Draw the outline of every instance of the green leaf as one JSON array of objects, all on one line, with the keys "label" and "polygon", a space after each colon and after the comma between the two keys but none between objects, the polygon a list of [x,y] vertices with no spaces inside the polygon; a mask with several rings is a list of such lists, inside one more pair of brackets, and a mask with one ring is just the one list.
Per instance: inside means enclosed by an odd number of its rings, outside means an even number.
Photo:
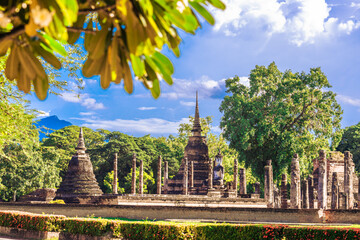
[{"label": "green leaf", "polygon": [[134,72],[136,76],[140,77],[144,75],[145,71],[145,67],[144,63],[141,59],[140,57],[136,56],[135,55],[131,53],[130,56],[131,61]]},{"label": "green leaf", "polygon": [[48,82],[47,76],[46,78],[42,78],[38,77],[33,81],[34,88],[36,95],[40,100],[44,100],[47,96],[47,92],[49,87]]},{"label": "green leaf", "polygon": [[153,87],[151,89],[152,96],[156,99],[160,96],[160,84],[158,79],[155,79],[153,82]]},{"label": "green leaf", "polygon": [[224,3],[219,0],[209,0],[207,1],[211,3],[210,4],[214,5],[213,6],[222,10],[225,10],[226,7]]},{"label": "green leaf", "polygon": [[211,14],[202,6],[199,3],[190,1],[189,4],[199,13],[204,17],[204,19],[212,25],[214,25],[215,21]]},{"label": "green leaf", "polygon": [[59,42],[55,40],[51,37],[45,33],[43,32],[39,32],[39,33],[46,41],[50,48],[63,56],[67,56],[67,53],[65,49]]}]

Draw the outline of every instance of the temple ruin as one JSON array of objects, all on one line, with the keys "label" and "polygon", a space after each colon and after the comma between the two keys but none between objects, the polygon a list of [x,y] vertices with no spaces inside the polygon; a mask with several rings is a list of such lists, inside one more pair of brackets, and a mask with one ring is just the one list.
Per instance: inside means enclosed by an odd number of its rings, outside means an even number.
[{"label": "temple ruin", "polygon": [[[195,116],[192,131],[192,136],[189,137],[188,143],[185,149],[184,153],[184,157],[181,163],[180,168],[178,172],[172,179],[168,179],[166,188],[163,189],[163,193],[170,194],[183,194],[196,195],[205,195],[208,193],[209,185],[208,179],[209,175],[211,161],[210,161],[207,144],[206,137],[201,135],[202,131],[200,123],[198,100],[198,94],[196,94],[196,99]],[[185,175],[187,179],[183,180]]]},{"label": "temple ruin", "polygon": [[78,151],[74,154],[69,163],[67,172],[61,183],[59,188],[56,193],[56,199],[61,199],[65,201],[65,203],[80,203],[79,197],[84,197],[99,196],[103,194],[96,180],[95,176],[93,172],[93,167],[89,155],[85,153],[86,149],[84,142],[83,133],[82,127],[80,129],[78,143],[76,148],[74,148]]}]

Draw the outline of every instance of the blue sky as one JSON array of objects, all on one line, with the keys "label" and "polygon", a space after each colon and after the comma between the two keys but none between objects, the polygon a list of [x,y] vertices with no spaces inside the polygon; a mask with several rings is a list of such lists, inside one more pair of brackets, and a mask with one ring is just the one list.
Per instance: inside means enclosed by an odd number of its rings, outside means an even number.
[{"label": "blue sky", "polygon": [[80,98],[71,93],[66,93],[61,96],[49,96],[44,102],[31,95],[31,106],[43,112],[43,116],[56,115],[61,119],[69,121],[77,125],[87,126],[96,129],[100,128],[119,131],[136,136],[148,134],[155,136],[166,136],[177,133],[177,128],[180,123],[187,122],[188,115],[194,115],[195,91],[199,91],[200,117],[213,116],[214,133],[220,133],[219,125],[221,114],[218,109],[225,94],[224,80],[237,75],[246,83],[250,72],[257,65],[269,65],[273,60],[282,72],[288,69],[298,72],[308,72],[313,67],[320,67],[327,76],[334,92],[338,94],[337,99],[344,111],[342,125],[344,127],[356,124],[360,121],[360,97],[358,93],[360,85],[360,1],[288,0],[224,0],[228,8],[224,11],[212,10],[217,23],[213,27],[203,22],[203,28],[197,31],[195,36],[182,33],[183,41],[180,46],[181,56],[177,58],[165,49],[164,53],[171,59],[175,67],[174,84],[169,87],[165,82],[161,83],[162,93],[159,99],[154,100],[149,92],[137,81],[133,94],[129,95],[124,91],[122,85],[113,85],[107,90],[101,89],[98,78],[85,79],[85,89],[80,94]]}]

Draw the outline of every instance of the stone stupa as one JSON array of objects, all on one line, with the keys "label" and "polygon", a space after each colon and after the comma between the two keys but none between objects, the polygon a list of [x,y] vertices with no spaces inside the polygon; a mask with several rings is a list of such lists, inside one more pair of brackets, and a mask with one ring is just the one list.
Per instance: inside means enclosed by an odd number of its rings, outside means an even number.
[{"label": "stone stupa", "polygon": [[61,183],[59,188],[56,193],[56,199],[61,199],[65,201],[65,203],[79,203],[79,197],[87,197],[98,196],[103,194],[96,180],[95,176],[93,172],[93,167],[89,155],[85,152],[86,148],[84,143],[83,132],[82,128],[80,128],[78,143],[77,147],[75,148],[77,151],[72,157],[69,163],[67,172]]},{"label": "stone stupa", "polygon": [[[185,146],[184,157],[188,157],[189,172],[188,176],[189,180],[188,181],[189,189],[188,194],[193,195],[207,195],[209,186],[208,182],[210,165],[211,162],[209,158],[208,148],[206,138],[206,136],[202,136],[202,131],[200,121],[198,101],[198,94],[196,91],[196,99],[195,114],[193,126],[192,130],[192,136],[190,136],[186,148]],[[164,189],[164,193],[169,194],[184,194],[184,185],[183,180],[184,176],[185,164],[184,158],[181,163],[180,168],[178,172],[172,179],[168,179],[167,189]],[[191,162],[193,162],[193,175],[193,187],[191,187],[190,182],[191,171],[190,170]]]}]

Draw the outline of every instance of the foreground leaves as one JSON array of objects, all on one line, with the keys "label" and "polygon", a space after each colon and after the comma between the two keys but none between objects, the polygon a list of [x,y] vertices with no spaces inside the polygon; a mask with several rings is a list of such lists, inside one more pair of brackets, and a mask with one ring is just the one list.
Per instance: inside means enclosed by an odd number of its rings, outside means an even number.
[{"label": "foreground leaves", "polygon": [[39,99],[45,99],[49,87],[48,80],[43,67],[39,61],[40,57],[57,69],[61,69],[61,63],[57,58],[56,53],[66,57],[67,53],[60,43],[74,44],[81,35],[81,32],[86,32],[83,45],[88,53],[82,72],[85,77],[100,75],[101,88],[107,89],[112,82],[119,84],[123,81],[125,92],[132,93],[134,76],[143,83],[144,87],[150,90],[153,97],[156,98],[160,96],[160,83],[162,79],[169,85],[173,84],[172,76],[174,69],[170,60],[160,52],[165,44],[179,57],[179,45],[181,41],[178,31],[180,29],[193,35],[201,25],[196,12],[211,24],[215,23],[214,19],[207,9],[209,5],[219,9],[225,9],[225,5],[220,0],[179,0],[175,1],[151,0],[82,1],[70,0],[36,0],[30,1],[24,0],[22,1],[13,1],[9,4],[0,5],[0,11],[4,16],[0,21],[7,21],[6,28],[0,28],[0,57],[9,52],[6,68],[6,77],[11,80],[16,80],[19,90],[28,93],[33,89]]}]

